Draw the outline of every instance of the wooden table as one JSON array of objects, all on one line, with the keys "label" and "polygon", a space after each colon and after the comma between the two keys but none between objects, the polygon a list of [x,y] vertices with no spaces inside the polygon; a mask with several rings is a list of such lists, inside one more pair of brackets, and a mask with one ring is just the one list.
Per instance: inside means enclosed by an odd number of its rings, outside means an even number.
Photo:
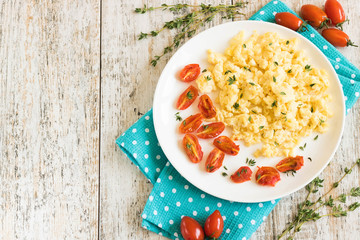
[{"label": "wooden table", "polygon": [[[138,32],[159,28],[162,22],[172,18],[171,14],[159,10],[144,15],[134,14],[133,9],[144,4],[161,5],[161,1],[84,0],[80,1],[63,0],[59,1],[1,1],[0,8],[0,153],[2,163],[0,167],[0,239],[164,239],[140,227],[142,211],[152,186],[119,149],[114,140],[152,106],[153,95],[158,78],[169,57],[159,62],[156,68],[149,66],[149,61],[154,54],[158,54],[171,40],[172,33],[167,32],[158,38],[141,41],[137,41]],[[343,140],[330,166],[325,169],[323,176],[333,181],[341,170],[360,156],[359,144],[360,130],[360,106],[359,101],[347,116]],[[314,224],[305,224],[297,239],[359,239],[360,229],[359,221],[360,211],[350,213],[346,218],[325,218]],[[251,239],[273,239],[294,215],[297,204],[304,199],[304,189],[282,199]],[[356,0],[341,1],[351,23],[345,25],[345,30],[355,43],[360,43],[360,6]],[[347,48],[339,50],[358,67],[360,67],[359,48]],[[339,187],[338,192],[359,184],[359,174],[357,170]],[[244,12],[247,19],[269,0],[251,2]],[[321,7],[325,0],[299,1],[286,0],[287,5],[298,11],[303,3],[314,3]],[[211,2],[232,3],[228,0]],[[216,18],[212,26],[221,22]]]}]

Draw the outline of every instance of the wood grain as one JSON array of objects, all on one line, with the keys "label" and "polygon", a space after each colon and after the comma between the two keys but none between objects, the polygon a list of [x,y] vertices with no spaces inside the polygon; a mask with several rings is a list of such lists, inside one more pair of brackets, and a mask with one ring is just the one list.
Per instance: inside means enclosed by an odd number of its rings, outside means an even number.
[{"label": "wood grain", "polygon": [[1,111],[0,120],[0,154],[2,162],[0,166],[0,239],[98,239],[99,137],[99,119],[100,13],[99,2],[95,0],[77,1],[1,1],[0,6],[0,100]]}]

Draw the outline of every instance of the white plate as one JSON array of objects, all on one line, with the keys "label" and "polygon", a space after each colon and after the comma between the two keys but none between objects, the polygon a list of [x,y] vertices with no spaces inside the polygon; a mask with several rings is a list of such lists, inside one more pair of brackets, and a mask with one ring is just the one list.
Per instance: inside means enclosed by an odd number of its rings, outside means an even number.
[{"label": "white plate", "polygon": [[[178,172],[192,184],[207,193],[223,199],[240,202],[259,202],[273,200],[287,195],[305,186],[321,172],[333,156],[339,144],[344,127],[345,111],[343,92],[337,76],[330,63],[322,52],[308,40],[296,32],[275,24],[258,21],[239,21],[220,25],[207,30],[197,35],[182,46],[172,57],[162,72],[155,92],[153,108],[153,116],[156,133],[160,144],[166,156]],[[335,115],[329,120],[330,128],[326,133],[319,135],[318,139],[314,141],[315,134],[304,139],[302,144],[307,143],[305,150],[296,149],[296,154],[304,156],[304,167],[293,176],[281,174],[281,181],[277,183],[275,187],[259,186],[254,180],[254,175],[256,171],[256,166],[252,167],[253,175],[252,180],[241,184],[232,183],[229,177],[222,177],[223,168],[213,173],[205,173],[205,163],[208,153],[213,149],[212,140],[200,140],[204,155],[203,160],[198,165],[190,162],[181,145],[183,134],[178,133],[179,122],[175,121],[175,113],[179,111],[174,107],[178,97],[190,84],[181,82],[177,77],[180,70],[186,65],[192,63],[199,63],[203,70],[207,65],[207,50],[211,49],[222,53],[228,45],[229,40],[241,30],[245,30],[245,38],[249,37],[255,29],[260,35],[269,31],[279,33],[281,37],[290,39],[295,37],[299,39],[298,49],[303,49],[309,58],[312,65],[318,68],[325,69],[329,75],[330,86],[328,90],[333,99],[329,106]],[[245,147],[241,141],[237,141],[240,146],[240,153],[236,156],[226,155],[223,165],[229,168],[226,172],[230,175],[240,167],[245,165],[246,157],[253,158],[252,154],[258,146]],[[277,156],[276,158],[256,158],[257,166],[275,166],[282,158]],[[188,110],[180,111],[180,115],[184,118],[197,112],[198,98]],[[230,136],[228,128],[224,134]],[[306,157],[311,157],[313,161],[309,161]],[[196,86],[195,82],[191,83]]]}]

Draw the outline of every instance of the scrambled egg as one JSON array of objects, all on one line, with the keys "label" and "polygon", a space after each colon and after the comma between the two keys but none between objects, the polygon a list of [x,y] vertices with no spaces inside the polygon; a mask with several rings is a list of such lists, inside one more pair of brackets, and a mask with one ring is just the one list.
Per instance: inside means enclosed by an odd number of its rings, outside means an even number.
[{"label": "scrambled egg", "polygon": [[297,39],[281,39],[277,33],[270,32],[260,35],[254,32],[252,36],[246,40],[242,37],[245,33],[241,32],[230,41],[230,45],[223,54],[208,50],[208,56],[209,68],[199,76],[196,81],[200,92],[207,93],[215,91],[217,95],[216,101],[220,107],[217,110],[217,115],[213,121],[222,121],[233,129],[232,139],[237,140],[243,140],[247,146],[258,143],[263,143],[261,148],[254,153],[255,157],[293,156],[294,149],[299,143],[302,137],[308,136],[314,131],[322,133],[328,129],[327,121],[331,114],[327,104],[332,99],[326,92],[329,85],[326,72],[315,68],[309,64],[303,52],[295,49]]}]

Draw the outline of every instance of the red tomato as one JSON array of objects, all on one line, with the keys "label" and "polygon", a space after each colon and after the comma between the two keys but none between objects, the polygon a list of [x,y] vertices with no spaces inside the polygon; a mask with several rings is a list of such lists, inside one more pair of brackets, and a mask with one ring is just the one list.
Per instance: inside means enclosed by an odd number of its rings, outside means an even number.
[{"label": "red tomato", "polygon": [[198,107],[200,111],[206,119],[207,118],[212,118],[216,116],[216,111],[214,106],[209,96],[205,94],[201,96],[200,97]]},{"label": "red tomato", "polygon": [[212,239],[219,238],[223,230],[224,226],[224,222],[220,212],[217,210],[215,210],[206,220],[204,225],[205,235],[211,238]]},{"label": "red tomato", "polygon": [[201,226],[197,221],[190,217],[186,216],[184,216],[181,221],[181,233],[184,239],[187,240],[203,240],[205,236],[204,237],[204,232]]},{"label": "red tomato", "polygon": [[195,87],[191,85],[180,95],[176,105],[176,108],[180,110],[183,110],[187,108],[194,102],[198,95],[198,91]]},{"label": "red tomato", "polygon": [[225,128],[225,124],[221,122],[214,122],[216,123],[211,123],[207,125],[203,125],[197,130],[196,135],[200,138],[206,139],[211,138],[217,137],[219,135],[223,132]]},{"label": "red tomato", "polygon": [[326,13],[318,7],[314,5],[310,4],[306,4],[308,5],[303,5],[301,9],[301,15],[303,19],[308,21],[310,25],[316,28],[321,28],[325,26],[327,26],[328,19]]},{"label": "red tomato", "polygon": [[283,26],[291,29],[295,31],[302,31],[304,27],[305,29],[306,27],[306,23],[303,22],[303,21],[293,14],[289,12],[280,12],[275,15],[275,19],[276,23]]},{"label": "red tomato", "polygon": [[203,154],[202,149],[196,136],[192,134],[186,134],[183,139],[183,141],[182,143],[186,153],[191,161],[194,163],[198,163],[199,162],[202,160]]},{"label": "red tomato", "polygon": [[221,167],[225,156],[224,152],[216,148],[214,148],[210,153],[206,161],[206,171],[211,173],[215,171]]},{"label": "red tomato", "polygon": [[195,131],[199,128],[202,123],[203,119],[203,117],[201,113],[197,113],[199,114],[189,116],[189,117],[184,120],[183,121],[180,126],[179,129],[180,132],[183,133],[190,133]]},{"label": "red tomato", "polygon": [[341,26],[340,24],[344,22],[346,20],[345,13],[343,9],[341,4],[336,0],[327,0],[325,4],[325,12],[333,25],[340,26]]},{"label": "red tomato", "polygon": [[356,45],[350,40],[348,35],[342,31],[338,29],[334,28],[330,28],[332,29],[326,29],[322,31],[322,36],[334,46],[339,47],[353,46],[358,47],[357,45]]},{"label": "red tomato", "polygon": [[215,139],[214,138],[213,144],[218,148],[224,152],[230,155],[234,155],[234,156],[238,154],[239,150],[240,150],[239,145],[236,145],[229,137],[225,136],[221,136]]},{"label": "red tomato", "polygon": [[302,156],[297,156],[295,157],[288,157],[282,160],[276,165],[276,169],[281,172],[285,172],[291,170],[296,171],[300,169],[304,165],[304,161]]},{"label": "red tomato", "polygon": [[188,64],[190,65],[186,65],[182,70],[179,75],[180,75],[180,79],[185,82],[190,82],[194,80],[199,76],[200,72],[200,68],[198,64]]},{"label": "red tomato", "polygon": [[280,175],[276,169],[272,167],[262,167],[258,169],[255,175],[256,179],[256,182],[261,185],[274,186],[279,180],[280,182]]},{"label": "red tomato", "polygon": [[249,181],[251,178],[252,172],[250,168],[246,166],[242,166],[244,167],[241,167],[230,177],[233,182],[237,183],[241,183],[247,181]]}]

